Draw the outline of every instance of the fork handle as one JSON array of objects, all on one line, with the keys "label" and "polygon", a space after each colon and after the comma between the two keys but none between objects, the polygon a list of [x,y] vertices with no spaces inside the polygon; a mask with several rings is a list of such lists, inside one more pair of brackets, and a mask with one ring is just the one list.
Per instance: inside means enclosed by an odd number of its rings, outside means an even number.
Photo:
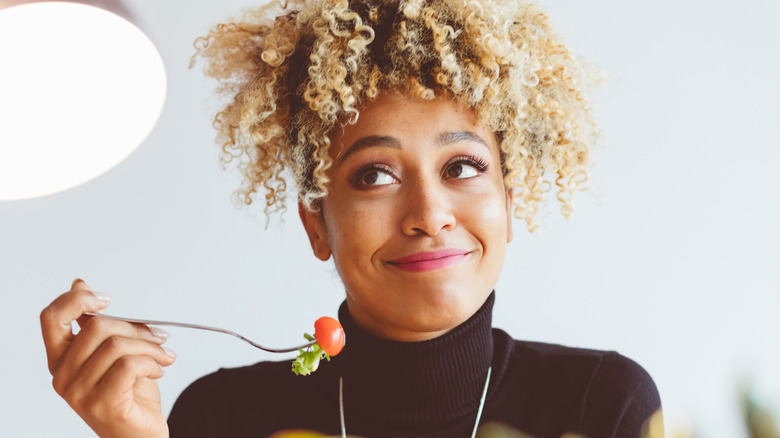
[{"label": "fork handle", "polygon": [[105,318],[132,323],[137,324],[173,326],[203,330],[227,334],[238,338],[261,350],[276,353],[283,353],[292,352],[314,345],[317,341],[313,341],[303,345],[296,347],[281,349],[276,349],[267,347],[260,345],[238,333],[228,330],[210,326],[188,323],[130,318],[91,312],[86,312],[87,315]]}]

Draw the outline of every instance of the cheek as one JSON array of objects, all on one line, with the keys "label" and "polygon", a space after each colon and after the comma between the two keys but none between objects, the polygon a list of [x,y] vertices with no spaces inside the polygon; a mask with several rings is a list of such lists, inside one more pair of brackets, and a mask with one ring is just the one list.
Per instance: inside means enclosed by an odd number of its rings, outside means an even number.
[{"label": "cheek", "polygon": [[353,200],[349,202],[339,203],[329,218],[330,223],[328,229],[329,240],[332,244],[332,249],[337,263],[354,265],[364,263],[381,247],[386,238],[385,234],[390,230],[391,212],[374,203],[371,204]]},{"label": "cheek", "polygon": [[502,249],[499,253],[503,254],[505,248],[507,243],[507,219],[506,198],[502,190],[500,194],[493,193],[471,199],[469,203],[465,205],[462,211],[465,216],[463,220],[463,225],[472,231],[477,239],[481,241],[487,252],[496,252],[497,249]]}]

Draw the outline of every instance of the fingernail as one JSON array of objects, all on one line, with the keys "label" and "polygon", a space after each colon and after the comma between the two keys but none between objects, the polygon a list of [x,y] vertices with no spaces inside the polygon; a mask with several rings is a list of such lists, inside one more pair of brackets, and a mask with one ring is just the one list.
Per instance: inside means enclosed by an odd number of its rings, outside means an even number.
[{"label": "fingernail", "polygon": [[162,347],[166,354],[172,358],[177,358],[177,357],[176,353],[169,349],[165,347]]},{"label": "fingernail", "polygon": [[170,333],[167,331],[163,329],[156,327],[149,327],[150,330],[153,335],[154,336],[162,339],[166,339],[170,337]]},{"label": "fingernail", "polygon": [[105,293],[99,292],[92,292],[97,299],[108,303],[112,302],[113,298],[109,295]]}]

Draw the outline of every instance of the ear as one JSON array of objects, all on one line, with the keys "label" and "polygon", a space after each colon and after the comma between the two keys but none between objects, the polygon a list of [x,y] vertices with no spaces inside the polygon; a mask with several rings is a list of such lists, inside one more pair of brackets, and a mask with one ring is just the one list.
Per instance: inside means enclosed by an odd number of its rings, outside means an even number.
[{"label": "ear", "polygon": [[513,206],[513,189],[511,188],[506,191],[506,198],[507,220],[507,243],[511,242],[513,238],[512,222],[514,217]]},{"label": "ear", "polygon": [[308,236],[314,255],[322,261],[326,261],[330,258],[331,252],[323,219],[321,210],[313,212],[308,210],[300,201],[298,204],[299,215]]}]

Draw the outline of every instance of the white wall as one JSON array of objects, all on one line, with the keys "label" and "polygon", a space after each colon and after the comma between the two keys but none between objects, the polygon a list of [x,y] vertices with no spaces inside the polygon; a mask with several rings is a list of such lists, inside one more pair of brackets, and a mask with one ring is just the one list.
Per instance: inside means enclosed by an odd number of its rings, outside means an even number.
[{"label": "white wall", "polygon": [[[740,378],[752,379],[761,401],[780,412],[780,316],[778,164],[780,160],[780,67],[778,54],[780,3],[769,1],[669,1],[643,2],[547,0],[543,3],[571,46],[610,73],[613,79],[595,97],[606,146],[596,151],[592,178],[598,189],[595,204],[587,192],[580,197],[573,222],[559,220],[556,205],[551,201],[540,238],[525,234],[519,222],[499,287],[495,323],[519,338],[617,350],[644,364],[659,385],[669,429],[691,424],[699,437],[745,437],[735,392]],[[174,1],[135,0],[128,6],[141,17],[161,51],[169,72],[169,96],[160,122],[141,148],[110,172],[80,187],[41,199],[0,203],[0,327],[5,336],[0,365],[0,436],[89,436],[89,431],[52,390],[38,323],[38,312],[80,275],[96,290],[113,294],[112,313],[197,322],[227,327],[277,346],[293,345],[319,314],[334,314],[344,295],[333,267],[312,257],[294,210],[282,227],[275,220],[266,231],[262,210],[236,211],[229,200],[237,177],[219,170],[210,122],[212,84],[187,67],[194,37],[252,0]],[[180,355],[161,383],[164,410],[168,411],[180,391],[192,380],[221,366],[239,366],[272,357],[222,335],[173,329],[168,345]]]}]

